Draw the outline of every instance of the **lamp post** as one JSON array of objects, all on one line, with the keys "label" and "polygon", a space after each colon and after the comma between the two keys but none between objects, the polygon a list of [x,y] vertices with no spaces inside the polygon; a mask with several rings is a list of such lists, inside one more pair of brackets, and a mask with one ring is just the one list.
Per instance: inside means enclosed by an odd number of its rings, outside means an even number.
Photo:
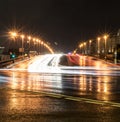
[{"label": "lamp post", "polygon": [[22,43],[22,50],[21,48],[22,55],[23,57],[24,47],[23,45],[24,41],[24,35],[21,35]]},{"label": "lamp post", "polygon": [[40,39],[38,45],[39,43],[39,55],[41,52],[41,41]]},{"label": "lamp post", "polygon": [[89,55],[91,55],[91,46],[92,40],[89,40]]},{"label": "lamp post", "polygon": [[39,39],[36,39],[36,49],[38,55],[39,52]]},{"label": "lamp post", "polygon": [[98,57],[100,57],[100,37],[97,38],[98,42],[98,50],[97,48]]},{"label": "lamp post", "polygon": [[82,42],[79,46],[80,50],[80,51],[83,55],[83,46]]},{"label": "lamp post", "polygon": [[13,31],[15,32],[10,32],[10,35],[13,40],[14,42],[17,36],[17,32]]},{"label": "lamp post", "polygon": [[83,43],[84,47],[84,54],[86,54],[86,42]]},{"label": "lamp post", "polygon": [[34,41],[37,39],[33,38],[33,46],[34,44],[33,49],[35,52],[35,46],[36,42]]},{"label": "lamp post", "polygon": [[[13,46],[15,49],[14,45],[15,47],[15,40],[17,36],[17,32],[13,31],[15,32],[10,32],[10,35],[14,42]],[[15,57],[15,52],[12,52],[16,50],[14,50],[13,49],[11,53],[10,51],[10,58],[14,59]],[[13,61],[14,63],[14,60]]]},{"label": "lamp post", "polygon": [[105,45],[104,49],[105,59],[106,61],[107,55],[106,57],[107,53],[106,43],[108,36],[109,35],[104,35],[104,37],[103,37],[105,41]]},{"label": "lamp post", "polygon": [[29,44],[28,49],[28,55],[30,51],[30,44],[31,36],[28,36],[28,41],[29,39],[28,44]]},{"label": "lamp post", "polygon": [[41,41],[41,55],[43,52],[43,47],[44,43],[45,42]]}]

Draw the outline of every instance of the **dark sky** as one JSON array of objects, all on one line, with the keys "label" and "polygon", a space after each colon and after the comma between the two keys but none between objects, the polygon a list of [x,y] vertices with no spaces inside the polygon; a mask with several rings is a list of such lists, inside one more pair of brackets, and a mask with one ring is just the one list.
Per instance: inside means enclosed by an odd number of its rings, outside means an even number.
[{"label": "dark sky", "polygon": [[[65,51],[65,52],[74,50],[77,45],[80,41],[89,40],[87,39],[95,38],[99,35],[105,32],[109,32],[111,33],[115,31],[120,28],[120,6],[118,2],[119,1],[113,0],[0,0],[0,31],[2,31],[6,29],[7,28],[11,28],[13,27],[20,28],[28,33],[33,33],[40,36],[47,41],[54,45],[57,49],[61,51]],[[58,45],[55,45],[54,42],[58,42]]]}]

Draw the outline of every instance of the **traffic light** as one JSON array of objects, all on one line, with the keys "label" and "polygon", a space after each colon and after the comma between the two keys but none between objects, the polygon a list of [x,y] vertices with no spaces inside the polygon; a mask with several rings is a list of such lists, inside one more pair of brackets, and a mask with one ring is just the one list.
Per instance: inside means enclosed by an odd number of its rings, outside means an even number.
[{"label": "traffic light", "polygon": [[10,59],[13,59],[17,56],[15,54],[10,54]]}]

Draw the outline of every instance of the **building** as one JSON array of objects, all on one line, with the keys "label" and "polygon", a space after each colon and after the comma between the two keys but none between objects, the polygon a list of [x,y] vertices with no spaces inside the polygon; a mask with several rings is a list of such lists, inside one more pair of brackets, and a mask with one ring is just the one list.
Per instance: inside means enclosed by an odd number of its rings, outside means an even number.
[{"label": "building", "polygon": [[94,39],[80,43],[79,48],[79,53],[85,54],[86,55],[90,55],[104,59],[111,60],[117,59],[119,62],[120,58],[120,28],[117,33],[113,35],[105,35],[96,39]]}]

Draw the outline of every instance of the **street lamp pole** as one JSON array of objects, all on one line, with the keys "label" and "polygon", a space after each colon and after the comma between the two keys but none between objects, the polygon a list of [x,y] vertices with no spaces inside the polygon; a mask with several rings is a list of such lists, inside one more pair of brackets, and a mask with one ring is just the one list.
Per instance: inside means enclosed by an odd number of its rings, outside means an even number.
[{"label": "street lamp pole", "polygon": [[80,51],[83,55],[83,44],[82,42],[79,46],[80,47]]},{"label": "street lamp pole", "polygon": [[29,43],[28,51],[28,55],[30,51],[30,44],[31,36],[28,36],[28,41],[29,39],[28,45]]},{"label": "street lamp pole", "polygon": [[100,37],[97,38],[98,42],[98,47],[97,54],[98,52],[98,57],[100,57]]},{"label": "street lamp pole", "polygon": [[84,44],[84,54],[86,54],[86,42],[82,43]]},{"label": "street lamp pole", "polygon": [[39,46],[39,55],[41,52],[41,43],[40,45],[41,41],[40,39],[38,44]]},{"label": "street lamp pole", "polygon": [[[17,36],[17,32],[10,32],[10,35],[14,42],[15,44],[15,40]],[[14,48],[14,45],[13,46]]]},{"label": "street lamp pole", "polygon": [[89,55],[91,55],[91,44],[92,40],[89,40]]},{"label": "street lamp pole", "polygon": [[23,44],[24,40],[24,35],[21,35],[22,41],[22,47],[21,52],[22,50],[22,55],[23,57],[24,48]]},{"label": "street lamp pole", "polygon": [[114,55],[115,59],[114,57],[114,63],[117,64],[117,49],[115,49]]},{"label": "street lamp pole", "polygon": [[105,45],[104,51],[105,57],[105,61],[107,58],[107,52],[106,43],[108,35],[104,35]]},{"label": "street lamp pole", "polygon": [[[13,31],[15,32],[10,32],[9,31],[10,35],[14,41],[14,44],[15,44],[15,40],[17,36],[17,32]],[[12,50],[12,52],[10,52],[10,59],[12,55],[12,59],[13,58],[15,58],[15,53],[14,55],[15,51],[16,50]],[[13,45],[14,48],[15,45]],[[14,52],[13,53],[13,51],[14,51]],[[14,60],[13,61],[14,63]],[[13,56],[14,56],[14,57],[13,57]]]},{"label": "street lamp pole", "polygon": [[33,49],[35,52],[35,40],[37,39],[33,38],[33,43],[34,47],[33,45]]}]

